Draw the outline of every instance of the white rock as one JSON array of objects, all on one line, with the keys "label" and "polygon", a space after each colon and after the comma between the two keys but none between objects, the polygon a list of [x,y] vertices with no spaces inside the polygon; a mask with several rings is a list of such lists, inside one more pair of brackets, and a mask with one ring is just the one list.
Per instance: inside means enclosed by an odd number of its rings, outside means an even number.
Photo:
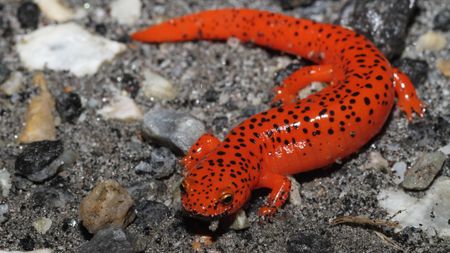
[{"label": "white rock", "polygon": [[120,24],[124,24],[129,25],[135,23],[139,18],[141,14],[141,7],[142,5],[140,0],[116,0],[111,3],[110,7],[111,11],[111,16],[117,20]]},{"label": "white rock", "polygon": [[113,100],[110,104],[97,111],[97,113],[101,115],[106,119],[116,119],[125,121],[140,120],[144,117],[141,111],[134,101],[134,100],[126,96],[116,95]]},{"label": "white rock", "polygon": [[450,178],[443,177],[436,180],[434,183],[422,198],[416,198],[409,195],[401,190],[393,189],[381,191],[378,196],[379,204],[380,206],[388,211],[389,215],[394,221],[398,221],[402,227],[411,226],[425,230],[430,236],[437,235],[441,237],[450,237],[450,225],[448,221],[450,216]]},{"label": "white rock", "polygon": [[0,169],[0,189],[3,197],[7,197],[11,188],[11,181],[10,174],[6,169],[2,169],[1,171]]},{"label": "white rock", "polygon": [[0,253],[51,253],[54,251],[50,249],[36,249],[38,250],[28,251],[14,251],[4,250],[0,250]]},{"label": "white rock", "polygon": [[244,210],[240,209],[236,214],[235,219],[230,227],[231,229],[236,230],[242,230],[247,228],[250,227],[250,224],[248,220],[247,216]]},{"label": "white rock", "polygon": [[53,25],[44,27],[22,37],[17,44],[17,49],[22,62],[27,68],[32,70],[48,68],[54,70],[68,70],[77,76],[90,75],[95,73],[103,62],[110,61],[119,53],[125,50],[126,46],[120,43],[109,40],[99,36],[93,35],[75,23],[65,23],[67,24]]},{"label": "white rock", "polygon": [[442,49],[447,45],[447,41],[444,35],[438,32],[430,31],[420,36],[417,42],[416,46],[417,50],[421,51],[423,50],[438,51]]},{"label": "white rock", "polygon": [[52,220],[45,217],[42,217],[33,222],[33,226],[37,232],[41,234],[45,234],[50,228],[52,224]]},{"label": "white rock", "polygon": [[11,74],[11,75],[0,87],[0,91],[1,91],[10,96],[18,92],[22,86],[23,84],[23,75],[19,72],[15,72]]},{"label": "white rock", "polygon": [[177,91],[170,81],[155,73],[148,70],[143,71],[144,80],[143,85],[141,89],[144,95],[149,98],[167,99],[168,100],[174,99],[177,95]]},{"label": "white rock", "polygon": [[34,1],[39,7],[39,8],[42,12],[48,19],[53,20],[59,22],[64,22],[72,19],[75,18],[75,11],[68,7],[59,0],[34,0]]},{"label": "white rock", "polygon": [[302,99],[306,98],[308,96],[321,90],[327,86],[326,84],[319,82],[312,82],[311,84],[304,88],[305,89],[300,90],[299,94],[299,98]]},{"label": "white rock", "polygon": [[393,166],[391,170],[394,174],[394,183],[399,184],[403,182],[405,173],[407,169],[407,164],[404,162],[396,162]]}]

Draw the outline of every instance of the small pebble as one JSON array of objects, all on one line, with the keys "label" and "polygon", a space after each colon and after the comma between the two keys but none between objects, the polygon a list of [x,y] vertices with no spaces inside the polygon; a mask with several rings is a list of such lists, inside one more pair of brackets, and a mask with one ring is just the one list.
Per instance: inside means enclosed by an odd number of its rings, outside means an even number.
[{"label": "small pebble", "polygon": [[74,124],[83,111],[82,104],[80,97],[77,93],[69,92],[71,93],[64,93],[56,99],[56,109],[60,116],[63,121],[68,122]]},{"label": "small pebble", "polygon": [[143,115],[140,109],[137,105],[134,100],[127,96],[117,95],[113,98],[110,104],[104,107],[96,112],[106,119],[115,119],[123,121],[129,121],[142,120]]},{"label": "small pebble", "polygon": [[154,150],[151,154],[148,161],[141,161],[135,168],[136,173],[145,173],[150,175],[157,179],[161,179],[166,178],[173,174],[175,169],[177,159],[169,149],[162,147]]},{"label": "small pebble", "polygon": [[240,209],[241,210],[237,211],[235,219],[230,227],[232,229],[237,231],[245,229],[250,227],[250,223],[244,210]]},{"label": "small pebble", "polygon": [[84,226],[90,233],[94,233],[110,225],[116,225],[124,228],[133,221],[135,217],[135,213],[133,209],[133,200],[128,192],[117,182],[113,180],[107,180],[97,184],[88,195],[84,197],[80,205],[80,218],[82,221]]},{"label": "small pebble", "polygon": [[407,58],[402,58],[401,60],[395,61],[393,65],[398,68],[410,78],[410,79],[416,88],[423,84],[426,80],[429,67],[427,62],[422,60],[418,60]]},{"label": "small pebble", "polygon": [[439,58],[438,60],[437,58],[436,65],[437,68],[444,76],[449,77],[450,77],[450,60],[446,60],[446,59]]},{"label": "small pebble", "polygon": [[5,169],[1,169],[0,172],[0,186],[1,194],[4,198],[8,197],[12,185],[11,182],[10,173]]},{"label": "small pebble", "polygon": [[431,153],[426,153],[419,157],[415,164],[408,170],[406,171],[404,180],[402,183],[402,187],[409,190],[424,190],[428,188],[433,180],[441,170],[446,159],[446,155],[439,151]]},{"label": "small pebble", "polygon": [[125,232],[122,228],[114,227],[108,227],[108,228],[98,231],[90,241],[85,243],[78,248],[77,252],[82,253],[130,253],[134,253],[133,241],[132,237]]},{"label": "small pebble", "polygon": [[446,8],[438,12],[438,14],[434,17],[433,22],[433,28],[436,30],[444,31],[445,32],[450,30],[450,8]]},{"label": "small pebble", "polygon": [[416,49],[419,51],[426,50],[433,51],[437,51],[441,50],[447,45],[447,41],[444,35],[438,32],[432,31],[430,31],[420,36],[416,44]]},{"label": "small pebble", "polygon": [[114,0],[113,2],[112,0],[110,7],[111,11],[110,12],[112,17],[117,20],[120,24],[130,25],[134,23],[138,20],[141,15],[141,11],[142,5],[141,0]]},{"label": "small pebble", "polygon": [[36,190],[31,196],[32,201],[34,206],[39,208],[46,207],[50,209],[55,208],[64,208],[68,204],[74,200],[74,196],[67,191],[66,190],[52,187],[50,188],[44,187]]},{"label": "small pebble", "polygon": [[394,173],[394,180],[393,178],[394,183],[398,185],[399,184],[403,182],[404,180],[405,173],[407,169],[407,164],[404,162],[396,162],[392,167],[391,171]]},{"label": "small pebble", "polygon": [[15,169],[17,173],[26,177],[31,180],[35,180],[40,181],[39,178],[44,180],[54,175],[57,171],[49,171],[45,168],[48,168],[51,163],[63,153],[64,149],[63,144],[59,139],[55,141],[43,141],[35,142],[31,143],[24,148],[22,152],[17,157],[15,163]]},{"label": "small pebble", "polygon": [[19,72],[13,72],[9,77],[3,84],[4,85],[0,85],[0,91],[1,91],[10,96],[11,96],[19,92],[19,91],[23,85],[24,80],[23,79],[23,75]]},{"label": "small pebble", "polygon": [[300,91],[298,97],[301,99],[303,99],[309,96],[310,95],[315,93],[321,90],[327,86],[325,83],[317,82],[312,82],[311,84],[301,90]]},{"label": "small pebble", "polygon": [[215,91],[217,90],[212,89],[208,89],[203,96],[203,99],[207,102],[217,102],[219,98],[219,92]]},{"label": "small pebble", "polygon": [[178,92],[175,88],[172,83],[165,78],[155,73],[148,70],[144,70],[143,74],[144,78],[142,89],[143,94],[148,98],[154,98],[164,100],[171,100],[175,98],[178,94]]},{"label": "small pebble", "polygon": [[96,24],[95,27],[96,34],[97,33],[100,35],[105,36],[107,32],[107,28],[105,24],[101,23],[100,24]]},{"label": "small pebble", "polygon": [[169,208],[163,204],[159,202],[149,200],[145,200],[137,204],[136,209],[137,216],[136,223],[145,226],[150,226],[150,228],[155,229],[166,219],[172,214]]},{"label": "small pebble", "polygon": [[165,183],[163,182],[152,179],[150,179],[145,181],[136,183],[133,185],[127,188],[128,191],[133,198],[133,199],[138,200],[143,199],[148,200],[152,200],[164,198],[167,192],[167,187]]},{"label": "small pebble", "polygon": [[381,155],[381,153],[372,151],[374,152],[370,152],[369,156],[369,160],[367,164],[364,166],[367,168],[373,168],[377,170],[385,169],[388,168],[389,164],[387,160]]},{"label": "small pebble", "polygon": [[0,224],[1,224],[8,220],[9,217],[8,212],[9,214],[9,208],[8,204],[0,204]]},{"label": "small pebble", "polygon": [[149,138],[154,141],[175,149],[176,152],[182,151],[185,154],[189,149],[205,131],[205,127],[203,123],[187,113],[183,113],[168,109],[159,108],[155,108],[144,114],[143,129],[144,134]]},{"label": "small pebble", "polygon": [[42,218],[39,218],[33,222],[33,226],[38,233],[41,234],[46,234],[47,232],[50,228],[52,224],[52,220],[45,217],[40,217]]},{"label": "small pebble", "polygon": [[27,28],[36,29],[38,26],[39,18],[40,14],[40,10],[37,4],[36,4],[31,1],[26,1],[22,3],[18,9],[17,13],[17,17],[20,23],[22,28]]},{"label": "small pebble", "polygon": [[45,17],[51,20],[53,20],[59,22],[65,22],[74,18],[75,18],[75,11],[70,8],[66,5],[61,2],[61,0],[34,0],[34,1],[39,7]]}]

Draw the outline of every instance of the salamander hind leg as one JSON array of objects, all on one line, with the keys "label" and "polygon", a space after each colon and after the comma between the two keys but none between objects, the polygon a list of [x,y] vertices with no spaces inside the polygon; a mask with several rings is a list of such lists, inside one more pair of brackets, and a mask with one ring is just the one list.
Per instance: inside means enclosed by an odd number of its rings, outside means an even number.
[{"label": "salamander hind leg", "polygon": [[269,217],[274,215],[278,209],[285,203],[289,195],[291,184],[290,180],[285,176],[272,173],[266,173],[261,176],[257,188],[268,188],[272,190],[268,197],[265,205],[259,209],[259,216]]},{"label": "salamander hind leg", "polygon": [[298,92],[310,84],[315,81],[328,83],[332,81],[333,75],[333,70],[331,65],[317,65],[313,66],[307,66],[300,69],[296,71],[291,75],[285,79],[281,85],[274,88],[275,96],[271,104],[277,104],[281,102],[283,104],[287,104],[296,101]]},{"label": "salamander hind leg", "polygon": [[194,165],[206,155],[218,147],[218,146],[221,142],[218,138],[211,134],[203,134],[189,150],[187,153],[181,161],[184,166],[187,170],[191,169]]},{"label": "salamander hind leg", "polygon": [[398,99],[397,103],[401,110],[405,112],[408,120],[411,120],[413,112],[417,113],[421,118],[424,114],[425,108],[422,102],[418,97],[416,93],[415,89],[412,83],[408,77],[398,69],[394,69],[394,75],[393,73],[394,80],[394,84],[396,95]]}]

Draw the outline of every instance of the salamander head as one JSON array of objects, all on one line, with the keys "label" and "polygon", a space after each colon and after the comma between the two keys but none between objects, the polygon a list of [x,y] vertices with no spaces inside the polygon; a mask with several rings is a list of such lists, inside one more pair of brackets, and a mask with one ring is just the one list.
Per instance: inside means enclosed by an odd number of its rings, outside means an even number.
[{"label": "salamander head", "polygon": [[236,212],[241,208],[251,195],[250,181],[248,180],[249,176],[242,172],[238,164],[233,165],[222,161],[225,159],[208,157],[197,164],[192,170],[188,171],[180,186],[183,208],[191,215],[209,219],[222,217]]}]

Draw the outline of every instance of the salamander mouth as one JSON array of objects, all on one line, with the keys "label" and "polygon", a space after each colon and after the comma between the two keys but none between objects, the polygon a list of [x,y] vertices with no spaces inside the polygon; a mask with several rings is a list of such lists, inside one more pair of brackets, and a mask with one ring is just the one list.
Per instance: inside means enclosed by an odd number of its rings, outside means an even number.
[{"label": "salamander mouth", "polygon": [[228,215],[228,212],[220,213],[222,214],[204,215],[199,213],[195,211],[190,211],[183,208],[184,213],[187,217],[195,219],[202,221],[214,221],[219,220]]}]

